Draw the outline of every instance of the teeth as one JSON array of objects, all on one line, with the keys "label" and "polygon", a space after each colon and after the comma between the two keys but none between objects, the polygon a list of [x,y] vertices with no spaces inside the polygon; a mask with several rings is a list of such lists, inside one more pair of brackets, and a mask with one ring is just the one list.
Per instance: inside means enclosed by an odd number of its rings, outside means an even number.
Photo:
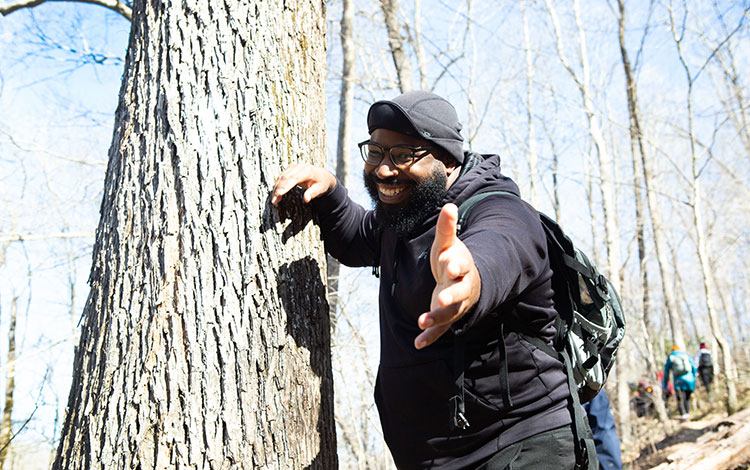
[{"label": "teeth", "polygon": [[379,187],[380,192],[384,194],[385,196],[392,197],[397,195],[403,191],[404,189],[403,187],[395,188],[380,186]]}]

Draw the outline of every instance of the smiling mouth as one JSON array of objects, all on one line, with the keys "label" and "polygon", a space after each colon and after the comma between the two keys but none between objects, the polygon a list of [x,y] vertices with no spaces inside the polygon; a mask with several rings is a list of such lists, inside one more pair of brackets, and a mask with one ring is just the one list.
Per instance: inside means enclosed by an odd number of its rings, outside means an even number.
[{"label": "smiling mouth", "polygon": [[382,203],[390,205],[400,205],[405,203],[412,185],[411,184],[397,183],[389,183],[377,182],[378,197]]},{"label": "smiling mouth", "polygon": [[389,186],[378,184],[378,188],[379,192],[385,196],[390,198],[394,197],[398,195],[408,188],[405,186]]}]

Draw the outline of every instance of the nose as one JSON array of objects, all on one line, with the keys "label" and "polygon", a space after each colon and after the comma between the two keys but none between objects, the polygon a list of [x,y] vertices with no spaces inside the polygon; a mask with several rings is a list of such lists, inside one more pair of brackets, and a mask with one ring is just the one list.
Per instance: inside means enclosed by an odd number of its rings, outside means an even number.
[{"label": "nose", "polygon": [[380,162],[375,168],[375,175],[379,178],[383,180],[394,176],[398,174],[398,170],[392,162],[390,156],[389,151],[388,154],[384,156]]}]

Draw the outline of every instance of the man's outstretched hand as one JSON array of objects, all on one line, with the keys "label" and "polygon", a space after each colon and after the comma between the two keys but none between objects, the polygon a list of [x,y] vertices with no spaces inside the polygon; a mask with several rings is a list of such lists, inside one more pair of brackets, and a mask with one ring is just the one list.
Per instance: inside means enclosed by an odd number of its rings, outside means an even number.
[{"label": "man's outstretched hand", "polygon": [[450,326],[470,310],[478,301],[481,289],[481,280],[472,255],[456,233],[458,214],[457,205],[447,203],[442,209],[437,222],[436,233],[430,252],[430,260],[432,272],[437,284],[432,294],[430,311],[423,314],[418,318],[418,325],[423,331],[415,340],[415,348],[420,349],[433,343],[448,330]]},{"label": "man's outstretched hand", "polygon": [[277,179],[274,187],[272,193],[271,203],[275,205],[280,201],[282,197],[295,187],[298,186],[304,190],[303,199],[306,203],[317,197],[324,195],[333,190],[337,183],[336,178],[327,170],[307,164],[301,163],[296,163],[288,167]]}]

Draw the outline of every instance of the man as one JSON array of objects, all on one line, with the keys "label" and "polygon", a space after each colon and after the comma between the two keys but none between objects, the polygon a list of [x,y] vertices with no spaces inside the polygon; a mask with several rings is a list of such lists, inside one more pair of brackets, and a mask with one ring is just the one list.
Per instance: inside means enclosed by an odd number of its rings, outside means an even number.
[{"label": "man", "polygon": [[712,357],[710,352],[705,343],[701,341],[699,348],[699,353],[696,361],[698,365],[698,374],[706,390],[709,401],[711,400],[711,386],[714,376],[714,371]]},{"label": "man", "polygon": [[695,383],[697,370],[692,360],[689,355],[681,350],[679,345],[675,344],[664,366],[664,376],[661,388],[666,389],[668,384],[670,371],[672,372],[674,379],[674,387],[680,419],[686,422],[690,417],[690,397],[695,388]]},{"label": "man", "polygon": [[[551,342],[555,332],[550,269],[545,236],[536,210],[519,198],[517,185],[501,173],[499,156],[465,152],[456,111],[448,101],[432,93],[417,91],[372,104],[367,117],[370,139],[359,144],[364,162],[364,181],[376,208],[369,212],[352,201],[331,172],[305,164],[292,165],[279,176],[271,196],[274,204],[297,185],[317,214],[327,251],[347,266],[374,266],[380,270],[380,297],[381,354],[375,394],[384,436],[399,469],[529,468],[562,470],[575,468],[575,455],[569,403],[570,395],[562,363],[520,338],[520,331]],[[501,190],[514,195],[493,195],[476,204],[457,237],[457,206],[477,193]]]}]

